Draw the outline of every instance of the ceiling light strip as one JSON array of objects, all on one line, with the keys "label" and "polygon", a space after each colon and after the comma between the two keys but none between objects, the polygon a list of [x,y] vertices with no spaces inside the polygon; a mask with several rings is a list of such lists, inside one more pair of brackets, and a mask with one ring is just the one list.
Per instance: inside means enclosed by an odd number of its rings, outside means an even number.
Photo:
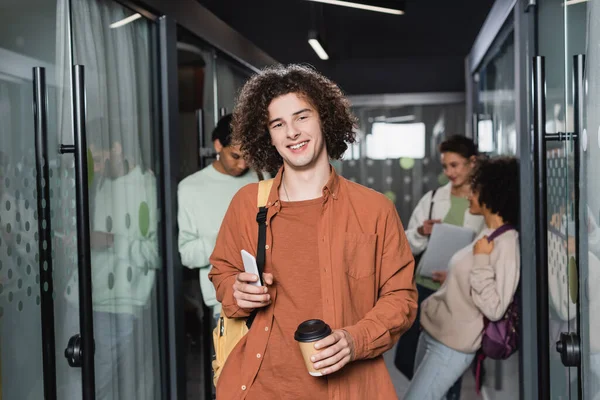
[{"label": "ceiling light strip", "polygon": [[113,29],[116,28],[120,27],[136,20],[142,17],[140,13],[135,13],[135,14],[116,22],[109,25],[109,27]]},{"label": "ceiling light strip", "polygon": [[377,12],[386,13],[396,15],[403,15],[405,11],[390,8],[375,6],[364,4],[346,1],[336,0],[308,0],[310,1],[323,3],[328,4],[348,7]]},{"label": "ceiling light strip", "polygon": [[321,44],[317,39],[312,38],[307,40],[320,59],[324,60],[328,60],[329,58],[328,54],[327,53],[324,49]]}]

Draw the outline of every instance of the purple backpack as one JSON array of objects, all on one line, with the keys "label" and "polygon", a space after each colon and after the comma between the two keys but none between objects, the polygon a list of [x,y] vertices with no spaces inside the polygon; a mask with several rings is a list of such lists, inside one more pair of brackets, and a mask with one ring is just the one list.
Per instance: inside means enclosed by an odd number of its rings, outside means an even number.
[{"label": "purple backpack", "polygon": [[[506,359],[510,356],[518,349],[519,339],[519,310],[518,291],[508,307],[503,318],[497,321],[490,321],[484,315],[484,327],[481,348],[477,357],[476,378],[478,394],[481,386],[481,370],[484,358],[490,358],[496,360],[502,360]],[[489,242],[504,233],[515,228],[510,225],[505,225],[495,230],[488,238]]]}]

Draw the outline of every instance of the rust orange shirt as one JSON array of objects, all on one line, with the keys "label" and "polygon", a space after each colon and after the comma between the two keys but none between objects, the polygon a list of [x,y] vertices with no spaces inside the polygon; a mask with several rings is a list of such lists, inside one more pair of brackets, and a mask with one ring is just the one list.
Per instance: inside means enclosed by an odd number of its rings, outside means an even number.
[{"label": "rust orange shirt", "polygon": [[298,399],[300,393],[304,393],[313,400],[328,400],[327,377],[311,377],[307,371],[298,344],[294,339],[294,333],[299,324],[308,319],[322,319],[321,294],[320,280],[309,278],[319,276],[319,255],[313,250],[317,248],[318,219],[321,213],[323,198],[312,200],[295,202],[281,202],[281,209],[276,218],[271,219],[272,243],[272,258],[264,271],[274,273],[274,286],[277,291],[277,301],[273,305],[273,321],[272,330],[261,367],[252,386],[248,390],[247,400],[280,399]]},{"label": "rust orange shirt", "polygon": [[[305,280],[320,283],[322,319],[334,329],[345,329],[353,338],[355,345],[355,360],[340,371],[327,377],[328,385],[328,399],[348,400],[378,399],[387,400],[396,396],[395,391],[382,356],[412,324],[416,315],[417,297],[413,276],[414,261],[398,215],[393,204],[382,194],[340,177],[332,167],[330,179],[324,188],[317,228],[317,246],[313,250],[319,259],[319,275],[305,275]],[[211,260],[212,268],[209,276],[214,285],[224,313],[231,318],[249,316],[249,310],[239,308],[233,296],[233,283],[243,268],[240,250],[244,249],[255,255],[258,235],[258,226],[256,221],[258,184],[250,184],[239,191],[232,201],[222,224]],[[250,330],[233,350],[224,366],[217,385],[217,399],[222,400],[246,399],[263,364],[265,354],[271,338],[278,293],[277,284],[268,288],[273,302],[258,313]],[[276,177],[268,200],[266,260],[266,269],[273,261],[273,246],[277,246],[277,239],[273,237],[272,225],[283,207],[278,195],[282,174],[281,169]],[[296,260],[288,259],[292,266]],[[296,398],[303,398],[304,391]]]}]

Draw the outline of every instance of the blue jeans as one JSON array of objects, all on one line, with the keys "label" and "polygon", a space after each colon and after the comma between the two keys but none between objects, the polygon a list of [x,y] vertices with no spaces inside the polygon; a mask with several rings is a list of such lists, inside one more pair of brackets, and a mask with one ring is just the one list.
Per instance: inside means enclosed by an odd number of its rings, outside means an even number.
[{"label": "blue jeans", "polygon": [[447,392],[469,367],[475,357],[475,353],[463,353],[450,348],[437,341],[426,332],[422,330],[419,340],[415,361],[415,374],[412,379],[406,394],[403,400],[437,400],[444,399]]}]

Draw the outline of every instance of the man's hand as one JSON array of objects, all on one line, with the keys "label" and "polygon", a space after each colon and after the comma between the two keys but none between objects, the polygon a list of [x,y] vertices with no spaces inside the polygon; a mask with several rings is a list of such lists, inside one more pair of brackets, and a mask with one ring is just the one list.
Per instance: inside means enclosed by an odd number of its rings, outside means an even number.
[{"label": "man's hand", "polygon": [[233,286],[234,291],[233,295],[236,300],[238,307],[245,309],[253,309],[265,307],[271,303],[270,295],[267,293],[268,289],[267,287],[273,284],[273,275],[269,273],[263,273],[263,283],[267,285],[267,286],[255,286],[249,283],[255,282],[259,279],[257,275],[243,272],[237,275],[236,280]]},{"label": "man's hand", "polygon": [[447,271],[433,271],[432,274],[432,280],[439,283],[443,284],[447,278]]},{"label": "man's hand", "polygon": [[433,226],[433,225],[437,223],[441,223],[441,220],[437,219],[438,220],[427,220],[423,222],[423,225],[418,228],[417,231],[420,235],[425,236],[430,236],[432,232]]},{"label": "man's hand", "polygon": [[90,237],[90,246],[92,249],[99,250],[107,249],[113,246],[114,240],[114,235],[110,233],[103,232],[97,231],[92,231]]},{"label": "man's hand", "polygon": [[311,361],[313,361],[315,369],[319,370],[323,375],[327,375],[333,373],[342,369],[345,365],[354,360],[354,342],[350,334],[342,329],[332,331],[331,335],[315,343],[315,349],[320,351],[311,357]]},{"label": "man's hand", "polygon": [[473,253],[476,254],[485,254],[490,255],[494,248],[494,244],[493,241],[489,242],[487,236],[484,236],[484,237],[478,240],[475,244],[473,249]]}]

